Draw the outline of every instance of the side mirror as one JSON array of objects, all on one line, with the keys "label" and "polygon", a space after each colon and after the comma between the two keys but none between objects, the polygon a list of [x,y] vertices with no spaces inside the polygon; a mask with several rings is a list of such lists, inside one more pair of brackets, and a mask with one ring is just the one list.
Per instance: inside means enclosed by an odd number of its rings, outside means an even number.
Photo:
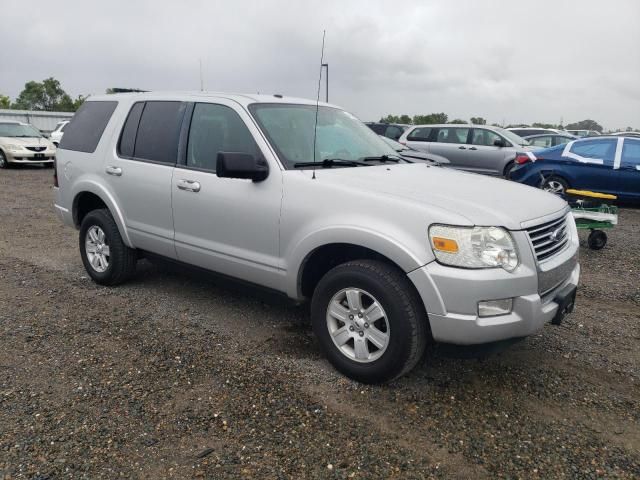
[{"label": "side mirror", "polygon": [[506,142],[502,139],[496,139],[493,144],[498,147],[506,147]]},{"label": "side mirror", "polygon": [[251,154],[235,152],[219,152],[217,156],[216,171],[217,176],[223,178],[251,179],[255,182],[262,181],[267,178],[269,169],[266,161],[261,158],[256,158]]}]

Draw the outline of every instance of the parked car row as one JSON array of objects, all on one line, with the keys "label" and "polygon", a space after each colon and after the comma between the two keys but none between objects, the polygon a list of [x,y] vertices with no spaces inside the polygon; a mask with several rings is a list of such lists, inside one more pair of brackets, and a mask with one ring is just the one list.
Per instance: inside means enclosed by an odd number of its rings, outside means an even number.
[{"label": "parked car row", "polygon": [[53,165],[56,151],[56,146],[50,141],[38,130],[30,124],[10,121],[2,121],[0,124],[0,168],[6,168],[13,164],[34,164]]}]

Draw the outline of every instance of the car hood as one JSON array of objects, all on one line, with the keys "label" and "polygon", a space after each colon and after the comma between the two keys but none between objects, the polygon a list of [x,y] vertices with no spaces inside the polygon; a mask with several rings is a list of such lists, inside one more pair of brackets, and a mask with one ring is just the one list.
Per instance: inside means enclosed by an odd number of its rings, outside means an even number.
[{"label": "car hood", "polygon": [[511,230],[522,230],[522,223],[555,213],[567,208],[567,203],[559,197],[538,189],[506,180],[422,164],[402,164],[365,167],[326,169],[317,171],[318,177],[339,184],[349,190],[360,189],[378,194],[400,197],[454,213],[467,219],[471,225],[494,226],[502,226]]},{"label": "car hood", "polygon": [[48,139],[39,137],[0,137],[0,143],[5,144],[17,145],[22,146],[45,146],[49,147],[52,145]]}]

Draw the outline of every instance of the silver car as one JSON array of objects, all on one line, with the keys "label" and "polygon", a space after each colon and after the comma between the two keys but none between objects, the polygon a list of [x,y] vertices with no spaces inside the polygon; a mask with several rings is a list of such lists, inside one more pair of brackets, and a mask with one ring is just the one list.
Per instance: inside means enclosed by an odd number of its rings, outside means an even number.
[{"label": "silver car", "polygon": [[439,125],[417,125],[406,130],[400,138],[399,142],[416,149],[439,155],[448,159],[451,167],[476,173],[508,177],[509,172],[514,166],[517,153],[532,149],[526,140],[507,130],[497,127],[478,125],[449,124]]},{"label": "silver car", "polygon": [[91,279],[106,286],[121,283],[134,274],[138,258],[152,254],[206,269],[281,292],[297,302],[310,301],[313,330],[331,363],[344,374],[363,382],[384,382],[406,373],[419,361],[428,341],[475,344],[522,337],[539,331],[546,322],[558,323],[572,310],[579,276],[577,228],[566,202],[553,194],[519,184],[420,163],[408,163],[353,115],[333,105],[279,96],[193,93],[148,93],[94,97],[85,102],[68,125],[58,151],[54,180],[55,208],[64,223],[79,229],[80,257]]}]

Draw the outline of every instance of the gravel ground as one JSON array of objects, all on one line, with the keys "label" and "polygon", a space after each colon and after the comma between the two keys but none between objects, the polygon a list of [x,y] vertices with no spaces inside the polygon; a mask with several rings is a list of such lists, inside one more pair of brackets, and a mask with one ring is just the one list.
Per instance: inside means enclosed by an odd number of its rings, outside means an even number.
[{"label": "gravel ground", "polygon": [[97,287],[85,274],[77,250],[77,232],[58,223],[52,208],[51,170],[24,168],[0,171],[0,478],[113,478],[117,477],[294,478],[640,478],[640,254],[640,210],[624,209],[607,247],[598,253],[581,248],[583,271],[576,312],[559,327],[548,326],[540,333],[491,356],[479,356],[467,349],[430,348],[419,366],[409,375],[386,386],[363,386],[338,375],[322,357],[312,337],[306,307],[293,307],[282,299],[185,269],[156,267],[143,260],[133,281],[116,288]]}]

